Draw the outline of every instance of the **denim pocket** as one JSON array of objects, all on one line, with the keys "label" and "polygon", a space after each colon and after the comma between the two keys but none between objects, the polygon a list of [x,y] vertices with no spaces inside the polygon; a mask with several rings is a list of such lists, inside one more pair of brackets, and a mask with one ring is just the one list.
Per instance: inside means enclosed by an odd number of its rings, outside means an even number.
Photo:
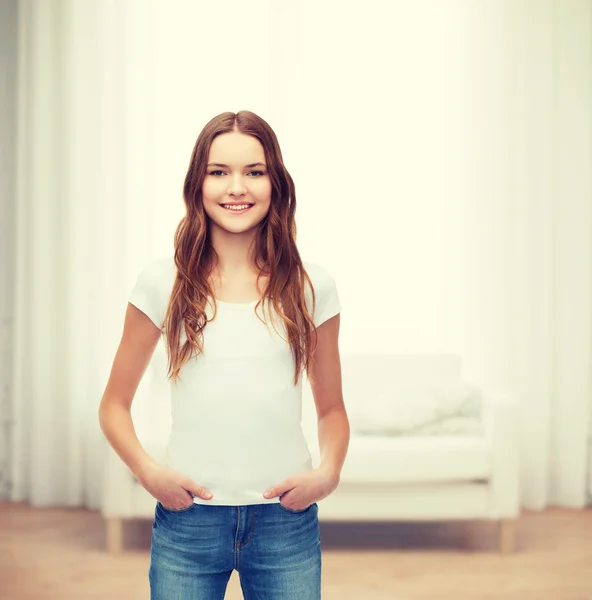
[{"label": "denim pocket", "polygon": [[158,505],[166,512],[173,513],[185,512],[190,510],[194,508],[196,504],[197,503],[193,502],[188,506],[180,509],[175,509],[166,507],[159,501],[157,501]]},{"label": "denim pocket", "polygon": [[307,507],[303,509],[296,510],[288,507],[284,505],[280,502],[278,502],[278,504],[282,510],[286,512],[296,514],[303,513],[308,511],[314,506],[316,506],[316,503],[313,503]]}]

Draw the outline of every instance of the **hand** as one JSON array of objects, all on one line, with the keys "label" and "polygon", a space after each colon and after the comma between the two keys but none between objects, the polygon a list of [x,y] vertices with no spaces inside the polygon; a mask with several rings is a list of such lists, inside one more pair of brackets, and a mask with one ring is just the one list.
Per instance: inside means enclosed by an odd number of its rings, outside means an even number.
[{"label": "hand", "polygon": [[147,468],[138,478],[139,483],[166,508],[174,510],[179,510],[188,507],[193,500],[194,495],[205,500],[209,500],[213,497],[210,491],[201,487],[191,479],[176,471],[167,466],[158,465]]},{"label": "hand", "polygon": [[285,506],[294,510],[303,510],[313,503],[326,497],[334,491],[339,483],[339,475],[334,473],[329,470],[321,467],[315,469],[299,473],[285,480],[281,483],[265,492],[263,495],[267,499],[279,496],[281,503]]}]

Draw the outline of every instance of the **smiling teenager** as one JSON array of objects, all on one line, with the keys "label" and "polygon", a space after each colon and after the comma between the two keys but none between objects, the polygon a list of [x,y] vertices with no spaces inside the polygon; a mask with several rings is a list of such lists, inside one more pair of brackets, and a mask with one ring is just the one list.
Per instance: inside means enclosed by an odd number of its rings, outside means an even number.
[{"label": "smiling teenager", "polygon": [[[324,266],[300,257],[295,238],[295,186],[284,164],[275,133],[263,118],[249,111],[221,113],[206,124],[195,142],[183,189],[186,212],[175,233],[175,254],[149,263],[140,272],[130,294],[122,337],[99,410],[101,426],[108,440],[145,489],[156,499],[149,570],[151,600],[222,600],[231,572],[237,569],[245,598],[317,600],[321,593],[321,553],[317,503],[337,489],[349,441],[349,425],[343,401],[338,340],[341,308],[334,278]],[[135,435],[130,411],[137,387],[161,337],[166,345],[171,393],[172,426],[163,463],[158,463],[144,451]],[[321,462],[314,468],[301,425],[302,379],[305,373],[310,382],[316,408]]]}]

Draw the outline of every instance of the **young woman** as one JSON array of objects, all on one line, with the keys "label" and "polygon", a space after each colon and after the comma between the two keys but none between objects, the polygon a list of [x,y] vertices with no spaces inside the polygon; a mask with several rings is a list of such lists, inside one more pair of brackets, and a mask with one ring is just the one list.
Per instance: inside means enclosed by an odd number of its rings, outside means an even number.
[{"label": "young woman", "polygon": [[[295,186],[285,167],[275,133],[263,119],[250,111],[220,113],[206,125],[195,143],[184,185],[186,212],[175,233],[175,255],[157,260],[142,268],[129,298],[123,334],[101,405],[100,422],[107,439],[144,488],[157,500],[153,525],[149,577],[152,600],[222,600],[232,571],[237,569],[245,600],[317,600],[321,593],[321,552],[317,502],[332,493],[338,485],[349,442],[349,425],[342,397],[339,345],[340,304],[334,279],[320,264],[301,260],[295,241]],[[130,414],[133,397],[161,335],[167,349],[172,408],[172,428],[163,465],[156,462],[143,450],[134,432]],[[321,463],[314,469],[301,426],[302,371],[310,381],[317,413]]]}]

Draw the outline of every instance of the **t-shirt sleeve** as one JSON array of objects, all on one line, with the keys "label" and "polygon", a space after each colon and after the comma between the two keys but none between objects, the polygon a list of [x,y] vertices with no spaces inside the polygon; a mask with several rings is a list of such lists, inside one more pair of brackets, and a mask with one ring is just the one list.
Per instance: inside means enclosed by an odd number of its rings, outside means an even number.
[{"label": "t-shirt sleeve", "polygon": [[162,329],[164,317],[165,308],[162,290],[162,281],[160,275],[160,270],[157,263],[151,263],[143,268],[139,273],[128,297],[128,301],[149,317],[156,326]]},{"label": "t-shirt sleeve", "polygon": [[330,318],[341,312],[341,306],[335,279],[328,270],[316,264],[312,278],[311,279],[315,290],[316,304],[313,317],[313,321],[316,327],[318,327]]}]

